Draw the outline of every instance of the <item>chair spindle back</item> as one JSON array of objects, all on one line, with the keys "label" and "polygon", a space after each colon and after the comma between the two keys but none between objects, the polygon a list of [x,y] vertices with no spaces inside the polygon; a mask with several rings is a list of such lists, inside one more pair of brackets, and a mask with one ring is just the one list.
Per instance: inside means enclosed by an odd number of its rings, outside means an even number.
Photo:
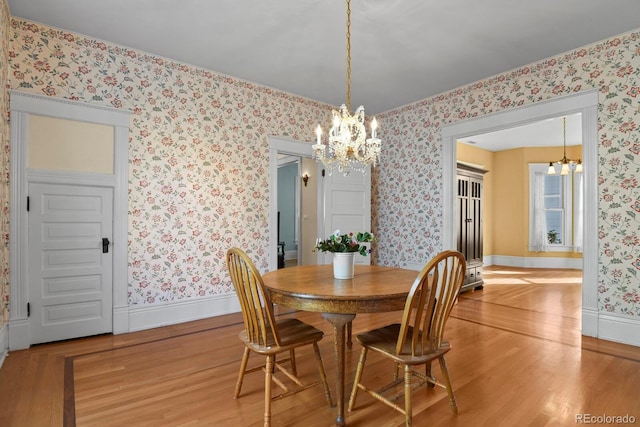
[{"label": "chair spindle back", "polygon": [[281,345],[275,323],[272,304],[268,294],[264,290],[262,278],[255,265],[245,252],[238,248],[232,248],[227,251],[226,257],[229,273],[241,306],[246,336],[252,343],[265,346],[272,345]]},{"label": "chair spindle back", "polygon": [[396,354],[410,354],[416,356],[422,355],[438,348],[441,344],[444,332],[445,325],[465,278],[466,262],[463,255],[458,251],[448,250],[440,253],[430,260],[418,275],[408,295],[405,305],[401,327],[396,348]]}]

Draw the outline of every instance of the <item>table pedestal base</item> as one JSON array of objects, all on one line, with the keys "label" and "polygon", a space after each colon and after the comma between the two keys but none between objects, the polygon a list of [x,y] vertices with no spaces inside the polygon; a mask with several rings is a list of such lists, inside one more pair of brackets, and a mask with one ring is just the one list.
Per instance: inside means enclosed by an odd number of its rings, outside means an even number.
[{"label": "table pedestal base", "polygon": [[336,426],[342,426],[346,425],[344,412],[345,406],[345,346],[346,336],[345,332],[346,326],[349,323],[355,318],[355,314],[345,314],[323,313],[323,317],[333,325],[334,329],[334,345],[336,364],[336,382],[337,406],[338,414],[336,420]]}]

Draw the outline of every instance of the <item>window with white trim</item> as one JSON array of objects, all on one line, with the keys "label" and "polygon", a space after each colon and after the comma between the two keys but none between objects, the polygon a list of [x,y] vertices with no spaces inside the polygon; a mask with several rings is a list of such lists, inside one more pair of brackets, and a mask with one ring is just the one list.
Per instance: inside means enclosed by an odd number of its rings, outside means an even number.
[{"label": "window with white trim", "polygon": [[559,174],[547,175],[548,164],[529,164],[530,192],[529,251],[554,251],[558,252],[581,251],[581,239],[582,209],[576,205],[582,203],[581,191],[582,183],[582,174],[572,172],[564,176]]}]

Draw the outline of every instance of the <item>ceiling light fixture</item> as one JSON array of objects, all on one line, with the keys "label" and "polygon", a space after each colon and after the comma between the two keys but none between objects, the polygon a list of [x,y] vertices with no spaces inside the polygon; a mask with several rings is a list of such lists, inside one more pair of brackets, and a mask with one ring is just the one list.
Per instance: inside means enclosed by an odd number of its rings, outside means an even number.
[{"label": "ceiling light fixture", "polygon": [[560,165],[561,168],[560,175],[569,175],[570,170],[578,173],[583,172],[583,167],[581,161],[581,159],[575,160],[568,159],[566,156],[566,117],[563,117],[563,158],[557,161],[549,163],[548,174],[552,175],[556,174],[556,169],[555,164]]},{"label": "ceiling light fixture", "polygon": [[350,0],[347,0],[347,29],[346,33],[347,47],[347,67],[346,104],[342,105],[338,111],[332,110],[333,124],[329,132],[327,140],[324,144],[322,138],[322,129],[319,124],[316,130],[317,141],[313,146],[315,159],[322,162],[329,172],[335,167],[346,176],[352,170],[366,172],[369,165],[376,166],[381,151],[381,140],[376,137],[377,122],[374,117],[371,123],[371,138],[366,137],[364,106],[360,106],[351,116],[351,45],[350,35],[351,17]]}]

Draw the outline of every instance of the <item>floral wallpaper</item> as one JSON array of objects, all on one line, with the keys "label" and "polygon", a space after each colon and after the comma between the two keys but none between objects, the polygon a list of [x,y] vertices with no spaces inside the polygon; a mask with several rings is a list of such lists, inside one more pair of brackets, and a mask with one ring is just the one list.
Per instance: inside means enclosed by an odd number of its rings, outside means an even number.
[{"label": "floral wallpaper", "polygon": [[[631,316],[640,316],[640,252],[636,249],[640,239],[640,113],[640,32],[635,31],[518,69],[379,115],[385,140],[380,167],[374,183],[374,222],[379,241],[378,261],[383,264],[421,263],[441,248],[440,240],[442,223],[441,166],[442,142],[440,138],[440,127],[451,123],[594,88],[599,88],[599,165],[598,202],[599,310]],[[418,245],[419,251],[406,250]]]},{"label": "floral wallpaper", "polygon": [[8,273],[9,255],[9,232],[9,186],[8,179],[9,157],[9,139],[10,131],[8,119],[9,102],[7,89],[9,36],[10,14],[6,0],[1,0],[0,5],[0,272],[0,328],[8,322],[9,316],[8,308],[9,302],[9,277]]},{"label": "floral wallpaper", "polygon": [[[330,106],[134,50],[22,20],[11,21],[9,56],[9,85],[14,89],[131,110],[129,197],[129,300],[133,306],[230,292],[224,265],[225,249],[235,244],[246,248],[263,271],[267,268],[268,166],[267,134],[280,135],[307,141],[313,136],[314,124],[327,119]],[[600,309],[630,316],[640,316],[640,255],[632,250],[638,244],[640,205],[639,189],[640,149],[637,127],[640,120],[640,33],[632,32],[387,112],[379,117],[385,142],[382,160],[373,177],[373,231],[379,236],[376,264],[395,265],[424,261],[441,249],[442,208],[440,127],[446,124],[589,89],[599,87],[599,231]]]},{"label": "floral wallpaper", "polygon": [[243,247],[261,270],[266,271],[268,264],[268,177],[269,163],[267,135],[280,135],[302,140],[312,138],[315,124],[329,119],[331,107],[317,102],[130,49],[14,18],[11,24],[10,84],[13,89],[129,110],[133,112],[130,126],[128,219],[129,303],[135,305],[174,301],[226,293],[232,290],[226,269],[225,255],[228,248],[235,246]]}]

